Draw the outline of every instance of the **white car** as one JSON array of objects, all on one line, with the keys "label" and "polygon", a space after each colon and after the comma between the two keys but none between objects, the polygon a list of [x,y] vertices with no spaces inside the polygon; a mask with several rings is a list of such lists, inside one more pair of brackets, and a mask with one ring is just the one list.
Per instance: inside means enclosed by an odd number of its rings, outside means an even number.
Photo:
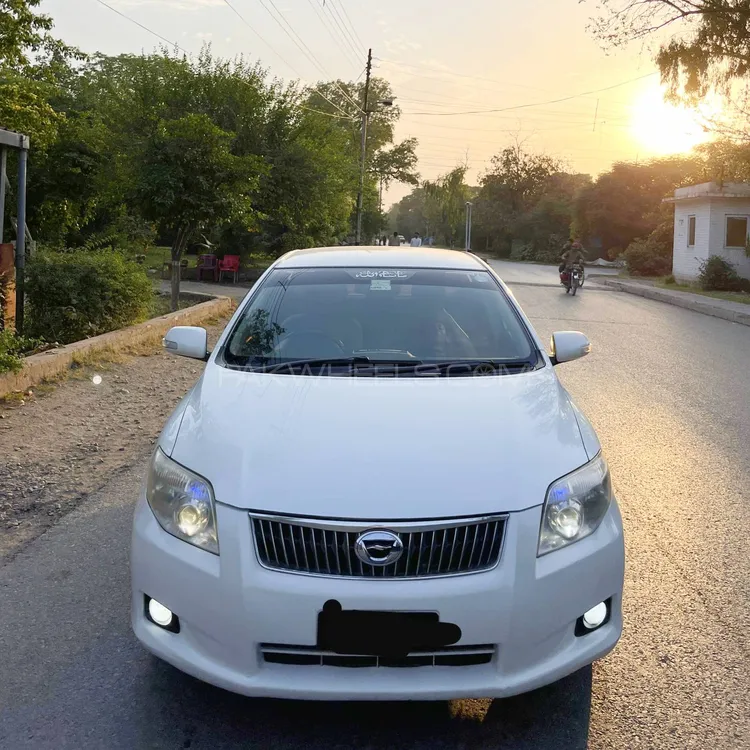
[{"label": "white car", "polygon": [[158,441],[135,512],[132,545],[132,627],[146,649],[193,676],[240,694],[304,699],[438,699],[511,696],[556,681],[610,652],[621,636],[624,557],[622,522],[597,436],[557,378],[554,365],[588,354],[588,339],[576,332],[555,333],[549,354],[507,288],[488,265],[469,253],[421,248],[356,247],[294,251],[276,261],[246,296],[210,355],[204,328],[178,327],[166,334],[165,345],[171,353],[208,360],[203,375],[170,417]]}]

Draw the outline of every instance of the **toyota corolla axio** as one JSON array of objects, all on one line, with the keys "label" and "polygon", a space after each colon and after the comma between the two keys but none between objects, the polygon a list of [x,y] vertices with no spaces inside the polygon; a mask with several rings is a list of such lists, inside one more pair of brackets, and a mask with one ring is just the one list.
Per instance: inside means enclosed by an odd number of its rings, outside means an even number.
[{"label": "toyota corolla axio", "polygon": [[469,253],[425,248],[356,247],[297,250],[278,259],[248,293],[210,353],[204,328],[176,327],[165,336],[166,351],[207,361],[204,372],[168,420],[152,455],[135,513],[132,542],[132,625],[137,638],[152,653],[199,679],[244,695],[313,699],[438,699],[510,696],[551,683],[608,654],[621,635],[624,557],[622,524],[605,459],[593,428],[557,378],[556,366],[589,354],[586,336],[570,331],[555,333],[548,352],[507,287],[487,264]]}]

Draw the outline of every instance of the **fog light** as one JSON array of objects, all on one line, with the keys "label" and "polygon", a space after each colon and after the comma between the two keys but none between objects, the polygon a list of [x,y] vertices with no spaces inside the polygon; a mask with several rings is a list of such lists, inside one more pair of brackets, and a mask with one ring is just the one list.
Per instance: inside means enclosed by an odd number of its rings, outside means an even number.
[{"label": "fog light", "polygon": [[149,599],[148,604],[148,612],[149,616],[154,623],[161,626],[161,627],[168,628],[173,625],[174,617],[173,613],[166,607],[154,599]]},{"label": "fog light", "polygon": [[601,602],[586,612],[582,617],[583,624],[587,629],[592,630],[597,628],[603,624],[607,617],[608,613],[608,607],[605,602]]}]

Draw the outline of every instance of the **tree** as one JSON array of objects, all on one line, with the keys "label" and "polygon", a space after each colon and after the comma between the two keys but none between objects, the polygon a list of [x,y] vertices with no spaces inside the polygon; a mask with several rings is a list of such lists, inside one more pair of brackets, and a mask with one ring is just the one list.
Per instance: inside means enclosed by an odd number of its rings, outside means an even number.
[{"label": "tree", "polygon": [[433,182],[428,181],[424,182],[424,191],[426,199],[425,210],[425,217],[429,223],[430,231],[443,240],[449,247],[453,247],[461,235],[465,219],[466,203],[470,196],[469,188],[465,181],[465,177],[468,169],[466,165],[460,165]]},{"label": "tree", "polygon": [[[378,197],[378,185],[381,189],[394,181],[414,185],[418,185],[419,177],[417,172],[416,139],[409,138],[393,146],[395,125],[401,114],[399,106],[377,106],[377,102],[394,98],[389,82],[379,77],[372,77],[368,97],[369,118],[366,141],[366,180],[364,199],[363,232],[366,236],[379,233],[386,220],[381,211],[381,201]],[[320,84],[308,93],[307,106],[329,114],[339,126],[349,134],[349,147],[347,151],[354,167],[358,170],[359,164],[362,108],[364,104],[364,83],[335,82]],[[353,227],[356,214],[352,213],[351,221]]]},{"label": "tree", "polygon": [[492,158],[490,169],[480,178],[480,189],[477,201],[477,222],[479,231],[494,238],[506,255],[511,249],[514,238],[531,241],[529,228],[532,223],[529,214],[539,203],[547,190],[551,188],[551,178],[562,171],[561,163],[549,156],[527,152],[522,143],[516,142]]},{"label": "tree", "polygon": [[233,135],[217,127],[206,115],[191,114],[176,120],[168,120],[160,123],[154,136],[146,148],[140,168],[135,194],[144,215],[174,235],[171,251],[172,267],[171,305],[173,310],[178,309],[180,260],[188,243],[197,230],[208,224],[217,225],[237,218],[250,226],[255,218],[251,199],[258,186],[259,178],[264,169],[261,161],[253,156],[236,157],[231,151]]},{"label": "tree", "polygon": [[50,105],[49,99],[54,93],[60,70],[68,67],[68,60],[84,60],[84,54],[56,39],[49,33],[53,25],[52,17],[34,12],[42,0],[0,0],[0,126],[20,131],[32,137],[35,149],[43,148],[54,139],[55,131],[63,116]]},{"label": "tree", "polygon": [[702,180],[705,175],[705,165],[700,159],[689,157],[669,157],[640,164],[626,163],[617,163],[607,172],[599,176],[595,182],[583,188],[576,199],[575,212],[576,229],[588,243],[597,242],[605,252],[614,248],[620,253],[637,238],[646,238],[659,225],[670,218],[672,209],[661,202],[665,197],[669,197],[677,187]]},{"label": "tree", "polygon": [[[671,97],[695,103],[713,90],[729,96],[733,85],[738,82],[743,86],[735,113],[746,120],[749,111],[747,81],[750,70],[750,0],[601,0],[602,13],[594,24],[595,34],[608,45],[622,45],[635,40],[642,40],[666,29],[671,32],[668,40],[661,44],[655,57],[663,82],[667,84]],[[739,128],[730,125],[728,129],[741,132],[750,139],[750,133],[744,125]]]}]

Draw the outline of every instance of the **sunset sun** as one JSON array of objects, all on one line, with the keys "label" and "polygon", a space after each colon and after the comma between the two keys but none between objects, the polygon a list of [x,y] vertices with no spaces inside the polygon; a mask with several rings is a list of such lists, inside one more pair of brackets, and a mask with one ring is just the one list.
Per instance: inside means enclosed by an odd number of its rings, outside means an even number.
[{"label": "sunset sun", "polygon": [[631,128],[634,137],[643,149],[656,156],[685,152],[706,140],[707,135],[702,126],[700,114],[694,110],[683,107],[679,107],[664,101],[662,91],[656,87],[642,92],[632,107]]}]

